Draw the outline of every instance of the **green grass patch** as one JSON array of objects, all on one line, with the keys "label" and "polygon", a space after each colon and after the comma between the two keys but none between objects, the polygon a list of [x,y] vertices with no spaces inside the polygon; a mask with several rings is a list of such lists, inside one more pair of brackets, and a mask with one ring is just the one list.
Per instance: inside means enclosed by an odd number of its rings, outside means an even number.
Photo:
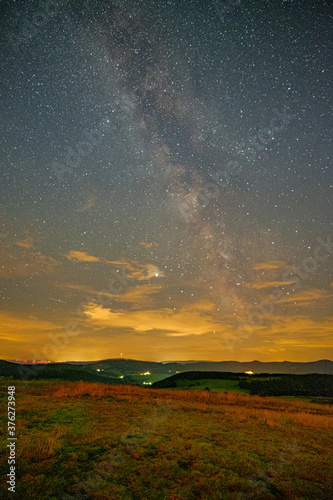
[{"label": "green grass patch", "polygon": [[238,391],[248,393],[248,391],[239,387],[239,381],[235,380],[204,379],[196,380],[188,380],[184,379],[176,381],[176,388],[183,388],[191,390],[205,390],[207,389],[215,391]]}]

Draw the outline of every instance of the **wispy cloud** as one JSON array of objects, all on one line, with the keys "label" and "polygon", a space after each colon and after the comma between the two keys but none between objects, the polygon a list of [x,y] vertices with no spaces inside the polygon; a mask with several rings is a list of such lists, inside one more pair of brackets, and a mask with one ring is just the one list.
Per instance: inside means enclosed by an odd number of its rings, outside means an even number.
[{"label": "wispy cloud", "polygon": [[152,305],[152,295],[160,293],[163,289],[162,285],[158,284],[143,284],[132,287],[125,288],[125,292],[114,294],[105,290],[99,290],[86,285],[80,285],[68,283],[58,284],[58,287],[68,290],[74,290],[88,295],[92,299],[96,297],[98,302],[98,297],[110,297],[110,299],[114,299],[116,303],[128,303],[135,307],[140,307],[148,305]]},{"label": "wispy cloud", "polygon": [[93,256],[87,253],[88,252],[77,251],[71,250],[65,255],[67,259],[71,261],[76,260],[80,262],[102,262],[105,260],[98,257]]},{"label": "wispy cloud", "polygon": [[141,241],[137,244],[140,246],[147,249],[153,248],[157,248],[159,246],[158,244],[154,242],[149,242]]},{"label": "wispy cloud", "polygon": [[124,292],[117,295],[117,302],[128,303],[134,305],[132,306],[137,306],[141,307],[148,304],[152,302],[152,297],[150,296],[160,293],[163,289],[162,285],[158,284],[153,284],[151,285],[147,284],[143,284],[138,286],[128,288]]},{"label": "wispy cloud", "polygon": [[30,235],[31,234],[27,233],[23,239],[13,240],[8,239],[0,246],[0,259],[1,263],[0,270],[0,277],[10,278],[17,277],[33,277],[53,273],[60,263],[55,258],[47,256],[37,249],[38,245]]},{"label": "wispy cloud", "polygon": [[148,263],[144,263],[137,261],[123,258],[119,260],[108,260],[102,257],[93,256],[86,252],[80,251],[71,250],[64,256],[70,261],[76,260],[80,262],[100,262],[106,264],[110,264],[121,268],[125,268],[128,272],[126,277],[130,279],[132,278],[140,281],[149,279],[153,277],[164,277],[164,272],[158,268],[155,264]]},{"label": "wispy cloud", "polygon": [[163,271],[159,269],[156,265],[152,264],[146,264],[140,263],[136,261],[125,261],[122,263],[129,273],[127,274],[128,278],[132,278],[140,281],[149,279],[153,277],[164,277],[165,275]]},{"label": "wispy cloud", "polygon": [[[68,290],[73,290],[78,291],[82,293],[92,294],[96,294],[97,292],[91,287],[87,285],[81,285],[69,283],[60,283],[56,285],[59,289],[60,288]],[[112,296],[114,295],[110,293],[109,295]]]},{"label": "wispy cloud", "polygon": [[286,263],[283,261],[278,261],[272,260],[267,262],[257,263],[255,264],[251,267],[255,270],[274,269],[287,269],[292,267]]},{"label": "wispy cloud", "polygon": [[284,282],[277,281],[273,281],[271,282],[251,283],[245,283],[246,288],[261,289],[270,288],[274,287],[285,286],[296,283],[296,281],[282,281]]},{"label": "wispy cloud", "polygon": [[307,306],[311,305],[315,301],[320,301],[331,298],[333,297],[333,293],[331,292],[319,289],[313,289],[309,290],[305,290],[298,293],[294,293],[285,296],[277,301],[280,303],[295,303],[299,306]]},{"label": "wispy cloud", "polygon": [[116,310],[109,308],[104,308],[98,304],[92,303],[87,304],[84,308],[85,315],[97,326],[116,328],[124,328],[133,330],[137,332],[142,332],[159,331],[169,336],[179,336],[202,335],[209,333],[217,329],[221,326],[212,319],[212,312],[215,307],[213,303],[209,301],[202,301],[195,304],[185,306],[177,310],[166,308],[151,310],[130,311],[124,310]]},{"label": "wispy cloud", "polygon": [[30,249],[34,248],[34,242],[32,236],[29,235],[29,233],[26,233],[26,237],[23,239],[15,241],[14,244],[19,247],[23,248]]},{"label": "wispy cloud", "polygon": [[94,206],[97,200],[97,197],[95,196],[91,196],[84,202],[79,205],[79,206],[76,210],[76,212],[82,213],[87,211]]}]

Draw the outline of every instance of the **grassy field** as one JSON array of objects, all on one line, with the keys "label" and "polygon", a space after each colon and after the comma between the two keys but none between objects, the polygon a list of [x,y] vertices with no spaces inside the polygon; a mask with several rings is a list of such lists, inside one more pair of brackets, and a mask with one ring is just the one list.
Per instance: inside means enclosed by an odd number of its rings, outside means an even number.
[{"label": "grassy field", "polygon": [[239,380],[207,379],[189,380],[185,379],[181,379],[176,381],[177,388],[192,390],[204,390],[208,388],[213,391],[229,391],[229,390],[242,392],[246,393],[250,392],[245,389],[241,389],[239,386]]},{"label": "grassy field", "polygon": [[[333,499],[333,431],[333,410],[331,406],[280,398],[252,396],[238,391],[214,391],[145,388],[130,386],[110,386],[103,384],[82,382],[36,381],[28,383],[10,380],[8,385],[16,385],[17,472],[16,493],[18,498],[62,500],[81,498],[126,500],[263,499]],[[1,475],[0,498],[13,498],[13,493],[7,492],[6,476],[8,472],[7,423],[6,404],[7,382],[1,379],[1,424],[5,432],[1,434]]]}]

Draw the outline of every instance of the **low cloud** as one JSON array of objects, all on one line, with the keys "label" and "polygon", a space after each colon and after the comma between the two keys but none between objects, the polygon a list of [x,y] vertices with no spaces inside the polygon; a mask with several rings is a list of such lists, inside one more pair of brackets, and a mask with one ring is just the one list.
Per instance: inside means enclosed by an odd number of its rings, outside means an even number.
[{"label": "low cloud", "polygon": [[85,316],[97,326],[116,328],[125,328],[133,330],[137,332],[150,332],[156,330],[162,332],[168,336],[180,336],[203,335],[219,329],[221,326],[212,319],[212,312],[216,306],[212,302],[208,301],[202,301],[195,304],[185,306],[177,310],[167,308],[133,311],[105,308],[98,304],[92,303],[87,304],[83,309]]},{"label": "low cloud", "polygon": [[31,342],[41,341],[41,339],[45,339],[45,333],[52,332],[63,329],[63,326],[60,326],[50,321],[42,320],[34,316],[22,317],[10,313],[0,312],[0,338],[14,343],[28,344]]},{"label": "low cloud", "polygon": [[286,344],[292,342],[296,339],[301,339],[304,344],[311,343],[311,339],[315,345],[317,341],[317,347],[321,347],[328,346],[333,347],[333,327],[332,318],[329,317],[318,321],[305,315],[280,316],[270,315],[266,315],[266,326],[257,329],[257,334],[269,338],[273,339],[275,344]]}]

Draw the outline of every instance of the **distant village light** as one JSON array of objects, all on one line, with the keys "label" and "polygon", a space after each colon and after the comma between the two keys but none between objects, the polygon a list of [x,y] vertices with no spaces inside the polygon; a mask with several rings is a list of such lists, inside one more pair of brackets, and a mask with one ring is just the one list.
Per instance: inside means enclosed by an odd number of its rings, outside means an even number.
[{"label": "distant village light", "polygon": [[253,375],[255,373],[251,371],[246,371],[245,374],[249,375]]}]

